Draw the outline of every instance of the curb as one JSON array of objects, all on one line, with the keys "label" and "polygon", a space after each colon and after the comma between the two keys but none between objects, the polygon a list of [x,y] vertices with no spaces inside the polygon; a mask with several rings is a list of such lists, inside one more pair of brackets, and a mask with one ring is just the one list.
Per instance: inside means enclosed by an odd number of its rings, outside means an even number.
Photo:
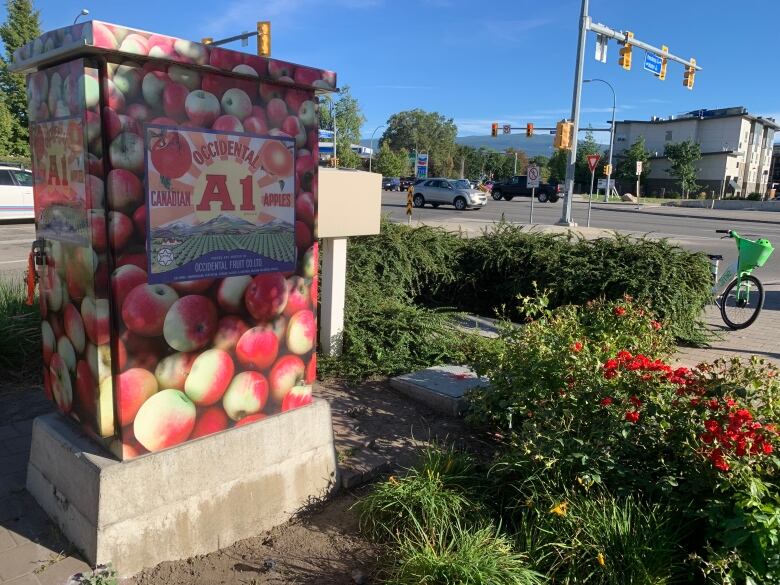
[{"label": "curb", "polygon": [[780,225],[780,220],[775,221],[762,219],[752,219],[732,217],[711,217],[703,215],[699,215],[688,213],[666,213],[654,211],[647,211],[643,208],[639,210],[633,209],[620,209],[616,207],[608,207],[604,206],[599,208],[624,213],[642,213],[660,216],[710,220],[711,221],[724,221],[745,222],[766,224],[775,225]]}]

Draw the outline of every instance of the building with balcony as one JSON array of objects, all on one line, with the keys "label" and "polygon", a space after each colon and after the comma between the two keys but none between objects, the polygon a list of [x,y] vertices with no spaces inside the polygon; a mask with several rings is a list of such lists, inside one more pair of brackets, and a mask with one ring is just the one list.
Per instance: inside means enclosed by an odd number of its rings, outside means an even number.
[{"label": "building with balcony", "polygon": [[654,117],[649,120],[628,120],[616,122],[614,147],[616,159],[640,137],[644,137],[647,149],[650,153],[650,172],[645,181],[644,189],[645,195],[660,195],[670,191],[681,192],[678,181],[669,174],[670,162],[664,155],[665,145],[690,140],[700,145],[702,155],[697,164],[697,185],[709,195],[721,196],[730,195],[741,197],[757,192],[763,196],[768,193],[775,133],[780,127],[774,119],[751,115],[744,106],[710,110],[698,110],[665,118]]}]

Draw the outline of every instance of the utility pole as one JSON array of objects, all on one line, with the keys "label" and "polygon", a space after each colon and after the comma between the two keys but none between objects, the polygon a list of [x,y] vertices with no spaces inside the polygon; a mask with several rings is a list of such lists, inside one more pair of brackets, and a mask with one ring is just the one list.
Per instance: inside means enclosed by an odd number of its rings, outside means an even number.
[{"label": "utility pole", "polygon": [[574,187],[575,169],[578,142],[579,120],[586,40],[589,21],[588,10],[590,0],[582,0],[580,20],[578,47],[575,72],[575,79],[572,102],[572,143],[567,166],[565,183],[564,204],[562,208],[562,214],[558,225],[576,226],[572,219],[572,203]]}]

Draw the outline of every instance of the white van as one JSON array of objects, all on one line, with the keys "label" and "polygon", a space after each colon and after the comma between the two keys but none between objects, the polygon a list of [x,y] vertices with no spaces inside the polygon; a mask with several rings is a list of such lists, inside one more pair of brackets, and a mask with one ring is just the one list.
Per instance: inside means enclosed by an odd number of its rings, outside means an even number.
[{"label": "white van", "polygon": [[0,220],[34,219],[33,178],[30,171],[20,167],[0,163]]}]

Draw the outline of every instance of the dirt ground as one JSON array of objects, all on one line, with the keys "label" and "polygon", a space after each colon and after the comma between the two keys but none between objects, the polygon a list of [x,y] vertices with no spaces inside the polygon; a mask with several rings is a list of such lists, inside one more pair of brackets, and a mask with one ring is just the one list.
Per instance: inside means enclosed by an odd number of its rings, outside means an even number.
[{"label": "dirt ground", "polygon": [[[381,563],[381,550],[360,535],[356,516],[351,508],[361,493],[371,488],[365,485],[352,490],[342,489],[331,499],[303,512],[286,524],[213,553],[175,562],[165,562],[126,581],[126,585],[301,584],[333,585],[376,582],[374,578]],[[383,380],[352,387],[335,381],[315,385],[315,393],[329,401],[331,405],[339,465],[343,472],[384,461],[393,468],[408,466],[416,459],[420,447],[428,441],[438,441],[482,451],[492,448],[472,438],[461,420],[438,414],[396,392]]]}]

